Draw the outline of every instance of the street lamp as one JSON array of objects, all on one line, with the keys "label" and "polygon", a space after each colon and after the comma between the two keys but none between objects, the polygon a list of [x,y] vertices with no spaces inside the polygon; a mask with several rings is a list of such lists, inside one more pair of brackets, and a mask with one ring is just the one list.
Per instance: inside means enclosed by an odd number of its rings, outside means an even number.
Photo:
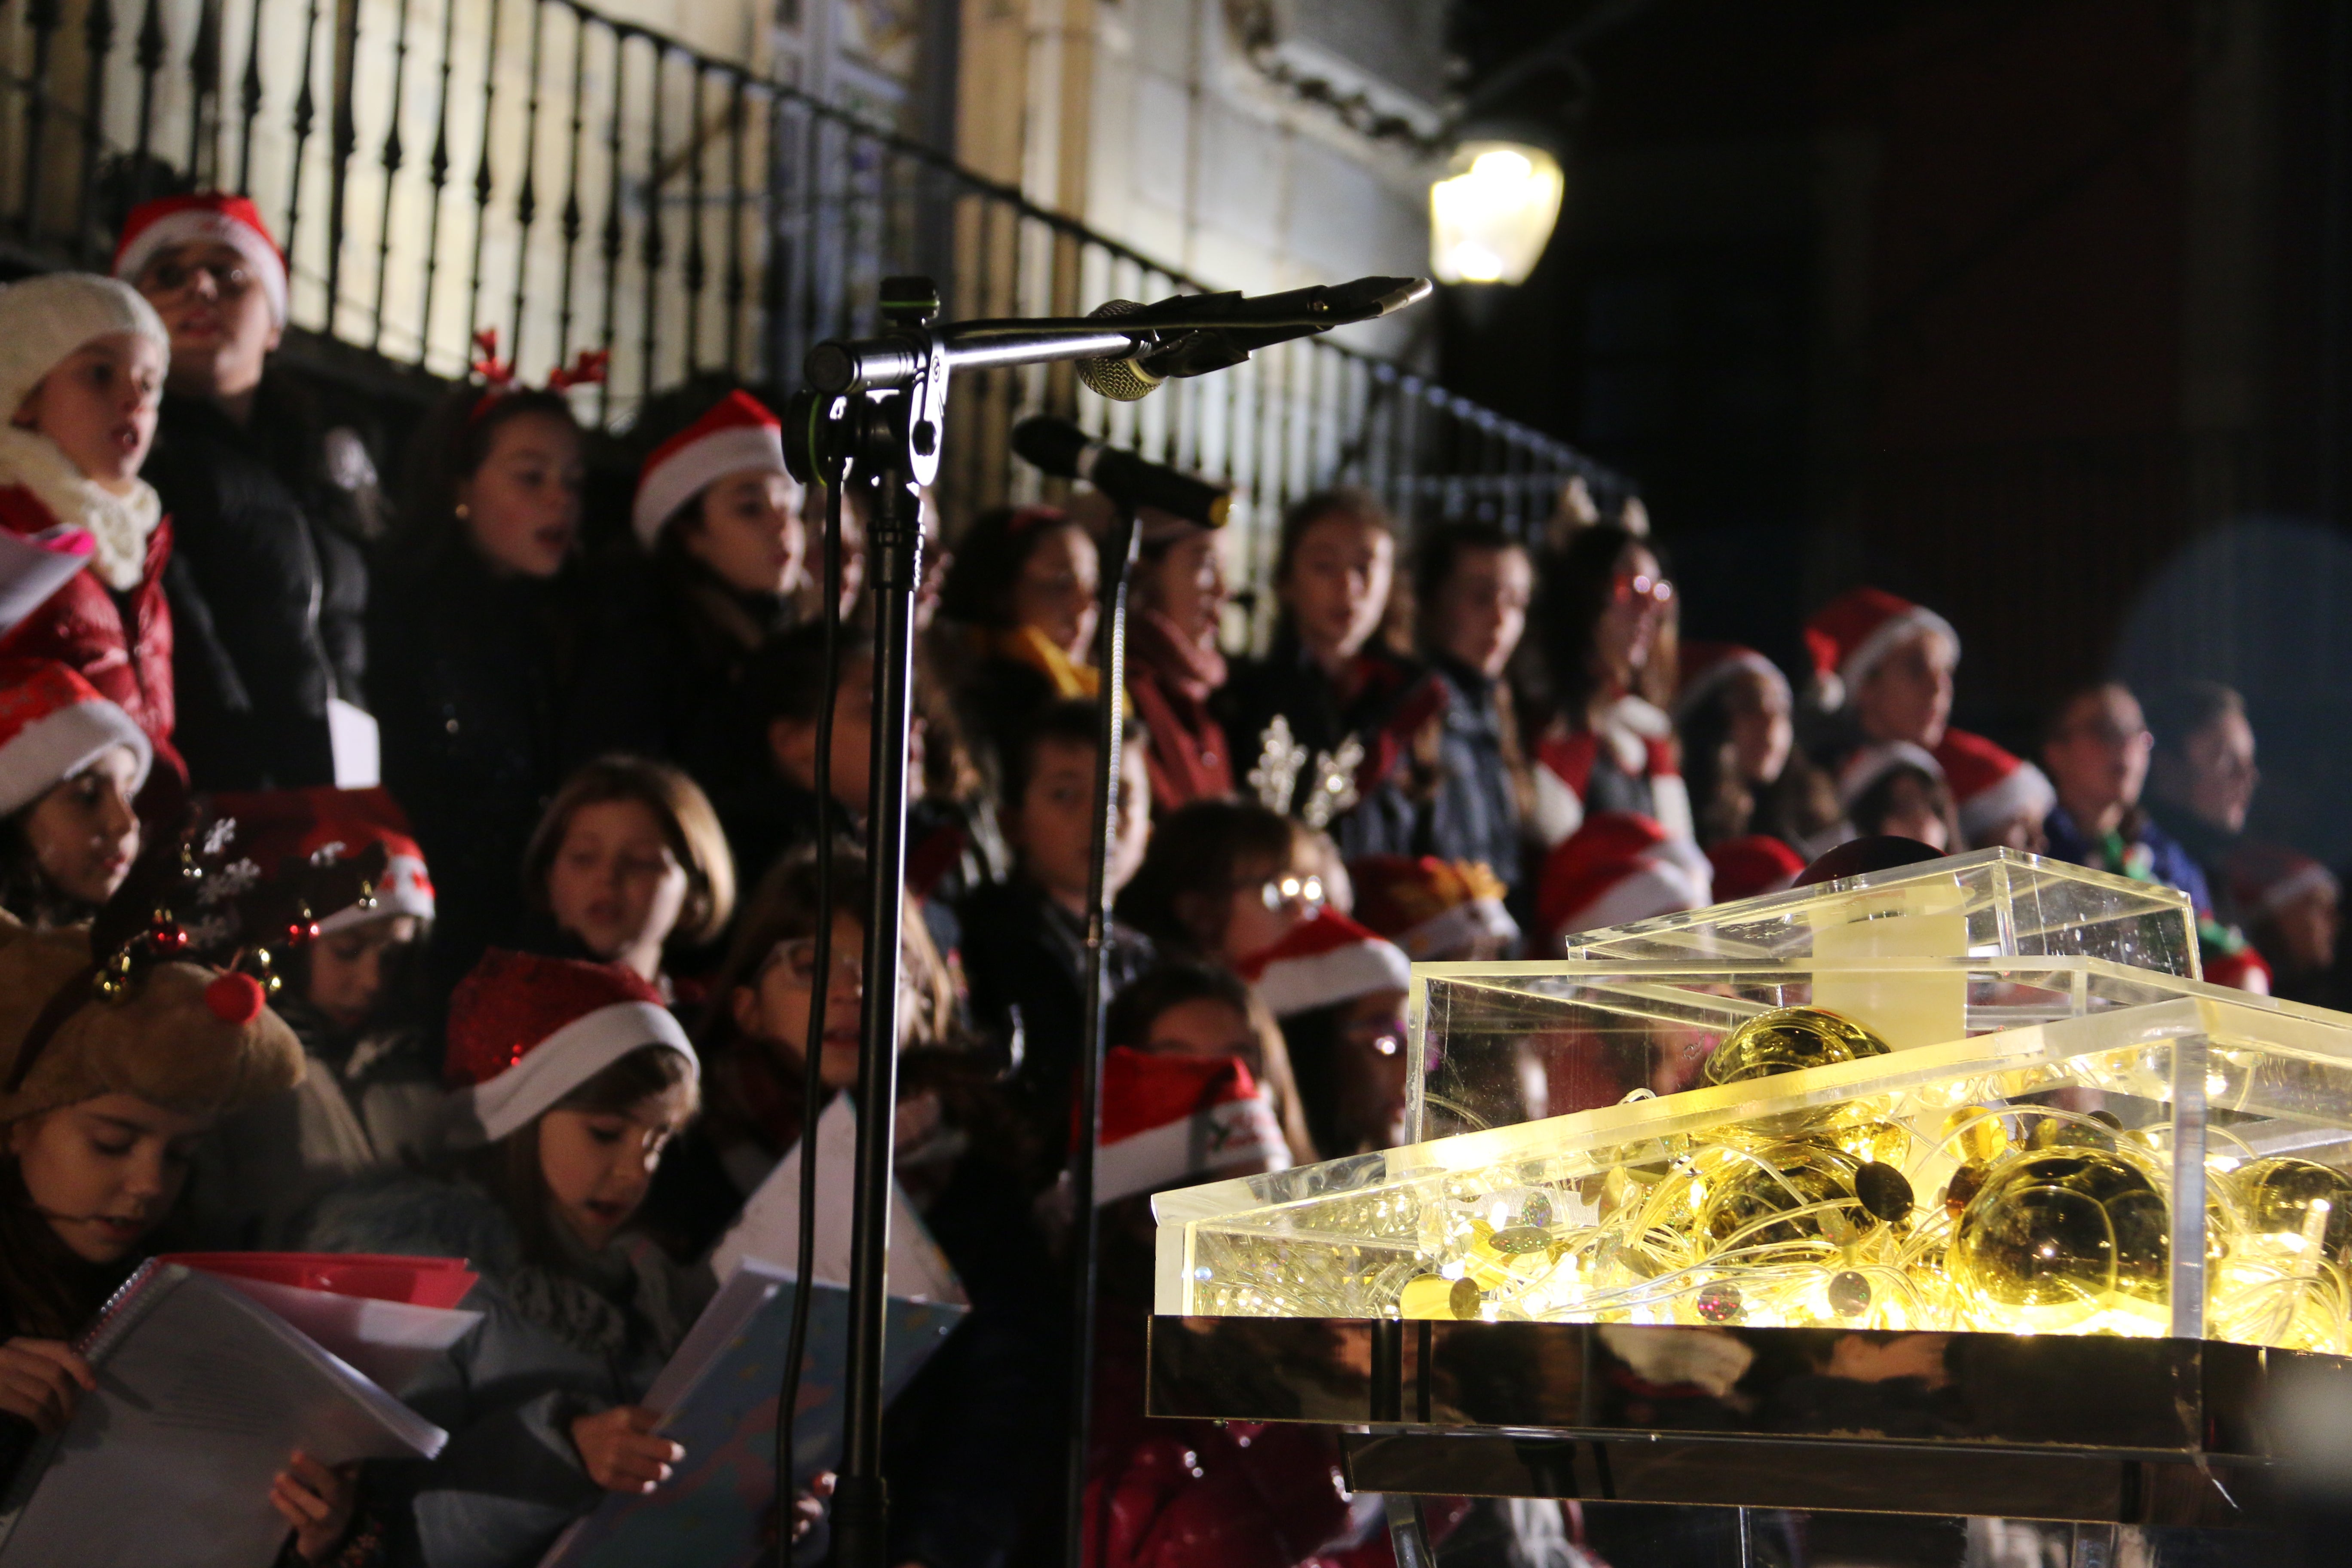
[{"label": "street lamp", "polygon": [[1433,272],[1438,282],[1517,284],[1526,279],[1542,254],[1560,211],[1565,182],[1559,161],[1551,153],[1529,142],[1499,140],[1467,140],[1456,146],[1446,176],[1433,183],[1430,193]]}]

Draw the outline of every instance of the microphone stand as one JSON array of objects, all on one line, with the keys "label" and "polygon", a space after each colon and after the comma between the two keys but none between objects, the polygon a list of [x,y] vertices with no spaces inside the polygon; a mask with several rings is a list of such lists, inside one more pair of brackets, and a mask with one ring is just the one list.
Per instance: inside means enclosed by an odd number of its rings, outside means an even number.
[{"label": "microphone stand", "polygon": [[1101,1071],[1109,992],[1109,940],[1113,890],[1108,884],[1108,858],[1117,814],[1123,753],[1124,638],[1129,574],[1138,555],[1139,534],[1134,508],[1114,497],[1115,517],[1102,556],[1101,604],[1097,625],[1097,767],[1091,830],[1087,945],[1086,1004],[1077,1100],[1079,1116],[1069,1164],[1075,1209],[1071,1236],[1072,1312],[1064,1568],[1081,1568],[1086,1533],[1085,1493],[1090,1430],[1098,1268],[1096,1160],[1102,1118]]},{"label": "microphone stand", "polygon": [[[888,1217],[892,1190],[913,621],[921,569],[920,492],[937,475],[946,426],[945,405],[952,369],[1133,353],[1136,335],[1107,330],[1101,322],[1048,323],[1017,335],[993,331],[980,343],[960,344],[933,324],[940,308],[937,288],[928,278],[890,278],[880,289],[887,331],[876,340],[816,344],[804,365],[811,389],[794,397],[785,432],[793,468],[837,485],[849,469],[874,476],[875,518],[870,542],[876,612],[869,820],[869,880],[855,1163],[844,1448],[833,1505],[833,1561],[845,1568],[887,1568],[888,1502],[881,1465]],[[1102,1003],[1102,857],[1098,844],[1092,879],[1098,909],[1089,926],[1096,976],[1088,991],[1098,1017]],[[777,1506],[789,1508],[792,1457],[779,1449]],[[1083,1183],[1091,1195],[1091,1162],[1085,1162]],[[1108,767],[1116,778],[1116,729]],[[1097,837],[1106,820],[1097,805]]]},{"label": "microphone stand", "polygon": [[[1232,295],[1160,306],[1144,326],[1108,324],[1126,318],[992,321],[936,327],[940,293],[929,278],[888,277],[880,285],[887,331],[873,339],[817,343],[803,363],[808,389],[793,398],[785,425],[788,467],[836,487],[849,470],[874,477],[875,519],[870,542],[877,611],[869,799],[869,897],[858,1080],[844,1447],[833,1507],[833,1561],[843,1568],[887,1568],[888,1503],[881,1465],[888,1220],[892,1195],[913,616],[921,574],[920,491],[936,479],[944,439],[946,399],[953,370],[1133,354],[1157,344],[1162,330],[1216,328],[1223,317],[1243,331],[1232,341],[1207,339],[1179,374],[1198,374],[1236,362],[1275,334],[1308,335],[1411,303],[1429,291],[1421,280],[1370,279],[1366,284],[1412,284],[1412,289],[1303,290],[1254,303]],[[1118,773],[1126,574],[1137,546],[1131,509],[1121,508],[1100,628],[1099,764],[1090,871],[1087,1043],[1081,1072],[1082,1140],[1074,1151],[1075,1233],[1073,1432],[1069,1470],[1070,1568],[1078,1568],[1096,1285],[1095,1145],[1100,1134],[1100,1043],[1108,976],[1108,843]],[[792,1457],[778,1447],[777,1508],[790,1510]]]}]

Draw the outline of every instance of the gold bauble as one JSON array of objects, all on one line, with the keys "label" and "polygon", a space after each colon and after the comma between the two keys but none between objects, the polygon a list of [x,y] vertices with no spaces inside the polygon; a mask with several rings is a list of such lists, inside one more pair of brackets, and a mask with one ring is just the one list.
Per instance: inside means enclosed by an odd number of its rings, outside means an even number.
[{"label": "gold bauble", "polygon": [[2159,1307],[2168,1300],[2168,1205],[2146,1168],[2117,1152],[2071,1145],[2015,1156],[1990,1171],[1957,1221],[1948,1259],[1952,1278],[1986,1328],[2057,1329],[2071,1326],[2111,1307]]},{"label": "gold bauble", "polygon": [[1777,1009],[1748,1019],[1725,1037],[1706,1062],[1706,1078],[1708,1084],[1722,1085],[1887,1054],[1888,1047],[1873,1033],[1834,1013],[1810,1005]]},{"label": "gold bauble", "polygon": [[[1715,1246],[1733,1245],[1738,1250],[1784,1246],[1846,1235],[1873,1222],[1854,1196],[1853,1183],[1861,1163],[1839,1150],[1813,1142],[1791,1142],[1731,1163],[1717,1179],[1698,1217],[1701,1228]],[[1838,1208],[1794,1215],[1778,1223],[1757,1226],[1767,1217],[1822,1204],[1838,1204]]]},{"label": "gold bauble", "polygon": [[1954,1143],[1957,1156],[1961,1162],[1993,1162],[2010,1151],[2010,1137],[2000,1116],[1984,1105],[1969,1104],[1957,1108],[1945,1117],[1940,1130],[1940,1137]]},{"label": "gold bauble", "polygon": [[2278,1156],[2252,1162],[2233,1173],[2231,1184],[2240,1199],[2248,1230],[2276,1245],[2293,1237],[2299,1251],[2307,1237],[2320,1243],[2315,1258],[2341,1262],[2352,1239],[2352,1179],[2331,1168],[2301,1158]]}]

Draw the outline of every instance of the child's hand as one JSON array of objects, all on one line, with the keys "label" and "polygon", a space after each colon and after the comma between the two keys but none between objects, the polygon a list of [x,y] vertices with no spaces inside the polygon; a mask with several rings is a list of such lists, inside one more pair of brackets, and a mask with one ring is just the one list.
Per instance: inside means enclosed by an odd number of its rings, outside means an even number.
[{"label": "child's hand", "polygon": [[86,1361],[62,1342],[18,1337],[0,1344],[0,1410],[29,1422],[40,1435],[49,1435],[60,1429],[71,1416],[82,1392],[96,1389],[95,1376]]},{"label": "child's hand", "polygon": [[624,1406],[577,1418],[571,1425],[571,1434],[593,1480],[602,1489],[619,1493],[648,1493],[672,1475],[672,1466],[685,1458],[685,1448],[669,1439],[653,1435],[652,1429],[660,1418],[656,1413],[639,1406]]},{"label": "child's hand", "polygon": [[799,1494],[793,1500],[791,1521],[792,1539],[796,1542],[803,1539],[824,1518],[826,1503],[835,1489],[836,1477],[833,1472],[822,1472],[812,1479],[809,1488]]},{"label": "child's hand", "polygon": [[298,1449],[291,1455],[288,1468],[273,1479],[270,1503],[293,1530],[295,1550],[303,1562],[322,1562],[341,1545],[351,1526],[357,1496],[357,1464],[331,1468]]}]

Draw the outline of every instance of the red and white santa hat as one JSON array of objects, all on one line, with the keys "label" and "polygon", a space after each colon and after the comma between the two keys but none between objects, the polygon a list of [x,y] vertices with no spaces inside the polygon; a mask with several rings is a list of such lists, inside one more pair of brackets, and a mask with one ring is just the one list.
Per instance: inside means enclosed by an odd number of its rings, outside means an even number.
[{"label": "red and white santa hat", "polygon": [[1268,1092],[1257,1084],[1241,1058],[1156,1055],[1116,1046],[1106,1052],[1102,1076],[1103,1121],[1096,1170],[1096,1205],[1245,1166],[1264,1171],[1287,1170],[1292,1159]]},{"label": "red and white santa hat", "polygon": [[1276,943],[1246,959],[1237,967],[1242,978],[1253,984],[1278,1018],[1349,1002],[1378,991],[1407,989],[1411,982],[1411,961],[1402,949],[1336,910],[1326,909],[1298,925]]},{"label": "red and white santa hat", "polygon": [[1712,900],[1712,868],[1693,843],[1674,837],[1654,818],[1632,813],[1599,813],[1549,853],[1538,886],[1537,911],[1550,938],[1629,923],[1707,906]]},{"label": "red and white santa hat", "polygon": [[1843,706],[1846,697],[1888,653],[1907,638],[1924,630],[1937,631],[1948,639],[1957,658],[1961,644],[1952,626],[1937,613],[1875,587],[1861,586],[1843,594],[1818,611],[1806,626],[1804,638],[1815,668],[1815,691],[1823,707],[1833,709]]},{"label": "red and white santa hat", "polygon": [[351,858],[381,843],[387,854],[386,869],[377,884],[372,909],[354,903],[336,910],[316,910],[320,932],[328,933],[392,916],[406,915],[430,921],[436,912],[435,891],[423,854],[397,802],[383,788],[350,789],[319,786],[306,789],[218,795],[213,803],[215,815],[236,821],[238,845],[269,876],[292,859],[320,867]]},{"label": "red and white santa hat", "polygon": [[2045,816],[2056,804],[2055,789],[2042,770],[1982,736],[1949,729],[1934,752],[1954,796],[1963,837],[1975,844],[2021,815]]},{"label": "red and white santa hat", "polygon": [[1717,902],[1734,901],[1786,890],[1805,869],[1806,862],[1797,850],[1778,837],[1759,833],[1721,841],[1707,849],[1707,857],[1712,871],[1712,895]]},{"label": "red and white santa hat", "polygon": [[2308,893],[2322,888],[2333,893],[2339,890],[2338,878],[2322,863],[2292,848],[2253,841],[2242,841],[2230,851],[2221,868],[2239,917],[2250,924],[2270,918]]},{"label": "red and white santa hat", "polygon": [[121,708],[105,698],[71,668],[53,660],[0,659],[0,816],[12,814],[33,803],[55,784],[80,772],[113,746],[128,747],[136,758],[133,793],[146,781],[152,761],[152,742]]},{"label": "red and white santa hat", "polygon": [[134,283],[161,249],[194,242],[218,242],[237,251],[260,282],[279,327],[288,322],[288,271],[286,262],[254,202],[246,196],[216,191],[154,199],[133,207],[123,226],[112,268],[113,276]]},{"label": "red and white santa hat", "polygon": [[1840,766],[1835,781],[1840,806],[1850,811],[1858,800],[1889,773],[1902,768],[1914,768],[1932,779],[1945,779],[1944,770],[1933,753],[1911,742],[1872,742],[1855,749]]},{"label": "red and white santa hat", "polygon": [[657,447],[643,464],[633,509],[633,529],[640,542],[650,549],[664,524],[697,495],[720,479],[750,470],[790,476],[783,458],[781,422],[775,415],[746,392],[736,390],[727,395],[694,423]]},{"label": "red and white santa hat", "polygon": [[648,1045],[670,1049],[684,1060],[688,1082],[698,1082],[698,1065],[685,1031],[646,981],[617,966],[490,949],[452,994],[445,1070],[459,1110],[468,1114],[483,1140],[495,1142],[519,1131],[612,1064]]},{"label": "red and white santa hat", "polygon": [[1679,722],[1702,702],[1740,674],[1752,672],[1778,687],[1785,700],[1791,694],[1789,680],[1777,664],[1756,649],[1727,642],[1700,642],[1684,645],[1678,657],[1682,679],[1673,702],[1673,716]]},{"label": "red and white santa hat", "polygon": [[1516,947],[1521,931],[1504,903],[1507,889],[1484,864],[1451,862],[1433,857],[1382,856],[1361,857],[1347,867],[1355,896],[1354,913],[1370,931],[1397,943],[1412,961],[1433,961],[1480,947]]}]

